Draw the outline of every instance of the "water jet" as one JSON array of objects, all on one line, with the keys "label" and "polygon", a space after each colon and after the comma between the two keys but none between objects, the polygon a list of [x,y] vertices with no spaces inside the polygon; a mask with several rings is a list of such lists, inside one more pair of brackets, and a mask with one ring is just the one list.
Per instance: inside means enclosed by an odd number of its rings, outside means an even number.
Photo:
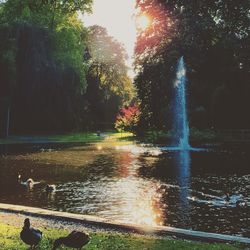
[{"label": "water jet", "polygon": [[172,131],[173,131],[172,145],[169,147],[163,147],[162,150],[171,151],[202,151],[205,149],[191,147],[189,141],[189,125],[187,111],[187,106],[186,85],[187,81],[186,72],[186,68],[183,55],[178,61],[177,65],[176,78],[174,82],[174,90],[172,106],[173,106],[173,127]]},{"label": "water jet", "polygon": [[191,148],[189,142],[189,125],[187,115],[186,89],[186,69],[183,56],[178,61],[176,77],[176,79],[174,83],[174,96],[173,105],[174,109],[173,120],[173,125],[174,135],[173,141],[174,147],[176,147],[180,149],[181,150],[188,150]]}]

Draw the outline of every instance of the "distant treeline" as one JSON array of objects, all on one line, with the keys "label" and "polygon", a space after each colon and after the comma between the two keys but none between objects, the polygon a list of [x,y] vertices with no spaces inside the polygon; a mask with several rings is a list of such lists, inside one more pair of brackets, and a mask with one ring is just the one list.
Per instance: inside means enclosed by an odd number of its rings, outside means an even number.
[{"label": "distant treeline", "polygon": [[120,107],[130,103],[134,95],[132,84],[127,75],[127,69],[125,65],[126,54],[123,47],[118,42],[108,35],[104,28],[96,26],[86,29],[78,18],[78,11],[85,12],[91,10],[92,0],[62,1],[58,0],[48,1],[38,0],[34,1],[26,0],[9,0],[0,3],[0,131],[0,135],[7,136],[8,132],[14,133],[61,132],[75,130],[100,129],[101,124],[112,126]]},{"label": "distant treeline", "polygon": [[225,1],[189,0],[137,0],[137,7],[145,14],[152,18],[152,23],[147,29],[140,32],[138,36],[136,48],[136,63],[137,75],[135,81],[137,87],[141,110],[140,129],[157,128],[155,129],[171,128],[172,101],[173,86],[176,75],[176,67],[178,59],[183,56],[187,66],[188,90],[187,94],[189,114],[191,126],[201,128],[250,128],[250,118],[249,114],[250,102],[250,19],[250,0],[235,1],[231,0]]},{"label": "distant treeline", "polygon": [[[71,0],[67,1],[53,0],[9,0],[0,2],[0,135],[7,136],[9,129],[11,133],[63,132],[75,130],[86,130],[112,127],[119,109],[135,103],[134,99],[137,93],[136,117],[133,121],[133,126],[139,131],[150,129],[171,129],[173,108],[172,103],[173,86],[176,75],[176,65],[179,58],[183,56],[187,66],[188,89],[187,94],[190,125],[199,128],[250,128],[250,118],[248,114],[250,105],[250,18],[249,14],[250,0],[235,1],[179,0],[137,0],[137,7],[141,12],[151,17],[152,22],[149,27],[138,32],[135,54],[135,65],[136,75],[135,79],[136,93],[132,83],[128,76],[125,64],[126,54],[123,47],[100,26],[84,27],[78,17],[78,13],[91,11],[92,0]],[[132,124],[126,124],[127,128]]]}]

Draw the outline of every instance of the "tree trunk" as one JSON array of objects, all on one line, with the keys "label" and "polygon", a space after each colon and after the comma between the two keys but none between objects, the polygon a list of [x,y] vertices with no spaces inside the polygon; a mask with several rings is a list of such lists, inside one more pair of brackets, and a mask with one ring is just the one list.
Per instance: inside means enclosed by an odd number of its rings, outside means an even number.
[{"label": "tree trunk", "polygon": [[0,113],[0,136],[1,138],[5,138],[9,136],[9,132],[10,116],[10,107],[9,103],[5,101],[1,101],[1,105],[2,107]]},{"label": "tree trunk", "polygon": [[8,105],[6,112],[6,120],[5,125],[4,136],[6,139],[9,135],[9,131],[10,117],[10,106]]}]

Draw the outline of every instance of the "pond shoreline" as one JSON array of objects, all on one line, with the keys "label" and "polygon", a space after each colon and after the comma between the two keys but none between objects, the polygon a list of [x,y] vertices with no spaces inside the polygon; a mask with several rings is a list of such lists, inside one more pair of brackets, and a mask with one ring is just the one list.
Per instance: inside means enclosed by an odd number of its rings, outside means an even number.
[{"label": "pond shoreline", "polygon": [[[1,198],[0,202],[41,208],[103,217],[112,221],[119,220],[136,224],[162,225],[221,234],[250,237],[247,225],[249,218],[248,210],[250,202],[248,185],[250,178],[249,172],[250,152],[237,147],[228,149],[217,147],[212,150],[197,152],[192,150],[188,154],[181,152],[165,151],[159,145],[141,144],[133,139],[120,140],[121,135],[103,135],[99,138],[103,141],[86,144],[79,143],[56,145],[25,145],[7,147],[8,154],[0,159],[1,170],[6,174],[1,179]],[[38,184],[30,189],[19,184],[17,178],[20,173],[23,181],[32,178]],[[56,185],[56,191],[47,195],[45,189],[46,183]],[[236,208],[236,201],[247,201],[248,208]],[[231,192],[229,201],[224,200],[226,192]]]},{"label": "pond shoreline", "polygon": [[138,225],[121,223],[117,221],[113,221],[93,216],[76,214],[71,213],[54,211],[43,209],[31,207],[6,204],[0,203],[0,214],[2,213],[24,215],[48,220],[61,221],[68,223],[75,224],[75,223],[83,227],[97,228],[105,230],[113,230],[121,232],[135,233],[144,234],[148,234],[156,236],[169,236],[176,237],[181,239],[185,239],[205,242],[220,243],[236,243],[245,245],[250,246],[250,238],[227,235],[195,231],[164,226],[144,227]]}]

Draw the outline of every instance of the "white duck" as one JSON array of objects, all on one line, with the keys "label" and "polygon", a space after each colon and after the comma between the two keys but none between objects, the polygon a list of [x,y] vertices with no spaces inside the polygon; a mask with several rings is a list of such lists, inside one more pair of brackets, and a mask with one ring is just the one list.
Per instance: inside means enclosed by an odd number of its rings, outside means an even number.
[{"label": "white duck", "polygon": [[34,187],[33,186],[40,183],[41,182],[35,182],[32,178],[28,178],[26,181],[22,181],[21,176],[19,173],[18,178],[18,183],[23,186],[30,189]]}]

